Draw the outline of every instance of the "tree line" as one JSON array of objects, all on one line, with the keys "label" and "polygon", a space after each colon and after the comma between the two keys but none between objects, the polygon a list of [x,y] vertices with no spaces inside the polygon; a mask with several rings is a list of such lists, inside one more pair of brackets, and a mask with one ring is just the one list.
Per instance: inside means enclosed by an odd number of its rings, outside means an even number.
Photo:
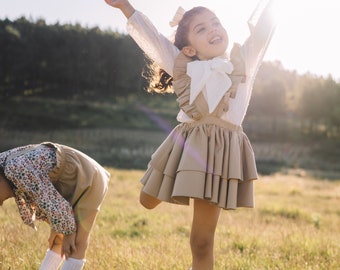
[{"label": "tree line", "polygon": [[[16,98],[44,97],[56,99],[71,100],[107,100],[136,94],[147,85],[141,74],[146,63],[144,55],[134,42],[128,35],[112,31],[103,31],[97,27],[91,28],[86,28],[79,25],[62,24],[47,25],[43,18],[33,22],[23,17],[13,21],[6,19],[0,21],[0,98],[2,102]],[[286,70],[280,62],[263,62],[254,86],[253,96],[248,114],[250,117],[247,123],[251,126],[253,119],[258,124],[261,118],[268,125],[268,116],[270,120],[271,133],[280,132],[285,125],[297,127],[303,133],[330,138],[340,138],[340,85],[331,76],[323,77],[308,73],[302,75],[294,71]]]},{"label": "tree line", "polygon": [[7,99],[16,96],[41,96],[59,98],[105,98],[115,96],[126,95],[141,85],[140,71],[144,63],[143,55],[133,42],[128,36],[113,32],[103,31],[96,27],[91,29],[82,27],[78,24],[74,25],[62,25],[58,23],[54,25],[48,25],[41,19],[35,22],[31,22],[24,18],[20,18],[15,21],[6,20],[0,21],[0,98]]}]

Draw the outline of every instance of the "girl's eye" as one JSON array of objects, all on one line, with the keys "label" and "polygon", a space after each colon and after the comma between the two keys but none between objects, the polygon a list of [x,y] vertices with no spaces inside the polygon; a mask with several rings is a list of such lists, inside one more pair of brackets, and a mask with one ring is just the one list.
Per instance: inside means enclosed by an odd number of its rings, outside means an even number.
[{"label": "girl's eye", "polygon": [[206,28],[202,27],[198,29],[197,32],[198,33],[202,33],[205,29]]}]

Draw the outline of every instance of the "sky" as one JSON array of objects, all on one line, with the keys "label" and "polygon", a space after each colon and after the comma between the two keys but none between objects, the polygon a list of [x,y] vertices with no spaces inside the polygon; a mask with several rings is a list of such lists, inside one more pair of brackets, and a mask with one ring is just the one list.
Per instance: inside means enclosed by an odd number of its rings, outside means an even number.
[{"label": "sky", "polygon": [[[277,9],[275,13],[278,23],[276,30],[265,57],[264,61],[280,61],[285,69],[297,71],[300,75],[308,72],[320,76],[326,77],[330,74],[335,80],[340,81],[340,40],[338,36],[340,21],[340,1],[336,0],[277,0]],[[64,24],[68,23],[73,24],[78,23],[85,27],[99,27],[104,30],[116,30],[122,33],[126,33],[126,19],[120,11],[107,5],[104,0],[32,0],[28,1],[22,0],[0,0],[0,19],[7,18],[13,20],[23,16],[33,21],[43,19],[49,24],[59,23]],[[171,36],[174,30],[168,25],[179,5],[187,10],[195,6],[205,6],[213,10],[227,30],[232,42],[242,43],[249,34],[246,22],[259,0],[171,0],[167,1],[157,0],[130,0],[131,4],[137,9],[147,15],[159,31],[166,36]]]}]

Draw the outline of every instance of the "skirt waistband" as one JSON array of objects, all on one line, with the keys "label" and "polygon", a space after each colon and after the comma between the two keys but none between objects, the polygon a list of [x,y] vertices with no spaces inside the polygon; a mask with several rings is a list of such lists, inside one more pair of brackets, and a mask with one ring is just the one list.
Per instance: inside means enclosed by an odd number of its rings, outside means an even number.
[{"label": "skirt waistband", "polygon": [[188,122],[182,123],[190,127],[195,127],[204,124],[211,124],[219,126],[227,129],[233,131],[243,132],[243,130],[242,126],[239,126],[224,120],[223,120],[220,118],[212,116],[206,116],[202,118],[193,122]]}]

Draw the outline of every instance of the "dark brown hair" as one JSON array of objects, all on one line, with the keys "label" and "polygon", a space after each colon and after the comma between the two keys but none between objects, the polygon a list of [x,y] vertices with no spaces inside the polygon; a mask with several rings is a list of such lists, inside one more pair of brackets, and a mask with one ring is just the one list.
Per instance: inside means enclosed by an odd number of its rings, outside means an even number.
[{"label": "dark brown hair", "polygon": [[[172,84],[173,78],[167,72],[162,69],[155,63],[152,60],[148,59],[147,68],[143,73],[144,77],[149,80],[148,92],[167,93],[173,93]],[[174,41],[174,45],[180,50],[185,46],[189,45],[188,36],[190,25],[192,18],[201,13],[205,11],[211,11],[204,7],[195,7],[184,13],[183,17],[178,25],[176,32]]]}]

